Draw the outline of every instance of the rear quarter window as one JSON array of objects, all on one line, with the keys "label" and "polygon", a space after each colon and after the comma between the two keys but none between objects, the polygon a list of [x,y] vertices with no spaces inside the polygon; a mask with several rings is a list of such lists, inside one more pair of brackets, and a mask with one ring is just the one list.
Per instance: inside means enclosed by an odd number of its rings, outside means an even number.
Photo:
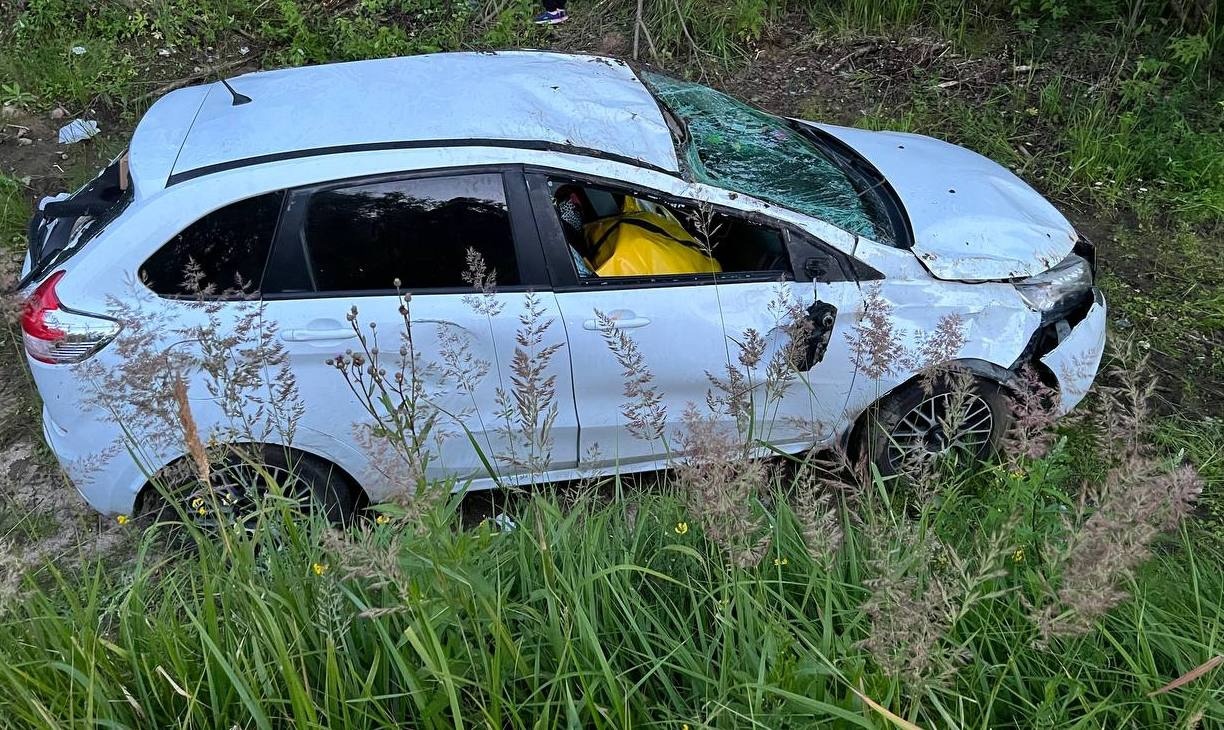
[{"label": "rear quarter window", "polygon": [[203,297],[236,296],[257,293],[277,225],[285,192],[278,191],[242,200],[212,212],[193,223],[169,241],[145,261],[140,270],[141,280],[158,295],[173,297]]}]

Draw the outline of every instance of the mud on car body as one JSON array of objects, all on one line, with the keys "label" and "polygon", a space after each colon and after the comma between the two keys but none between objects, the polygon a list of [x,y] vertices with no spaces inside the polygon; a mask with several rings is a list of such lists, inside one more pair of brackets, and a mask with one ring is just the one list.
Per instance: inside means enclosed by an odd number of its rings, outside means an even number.
[{"label": "mud on car body", "polygon": [[[655,376],[665,434],[679,429],[686,404],[707,402],[708,373],[725,373],[744,332],[759,333],[766,355],[788,346],[791,334],[769,302],[791,301],[808,321],[794,386],[774,402],[753,398],[755,439],[794,453],[862,436],[864,413],[893,414],[872,456],[886,472],[909,454],[937,453],[959,445],[981,453],[997,442],[1003,425],[1002,397],[1024,365],[1034,365],[1068,411],[1085,395],[1100,362],[1106,305],[1093,284],[1093,252],[1061,214],[1011,172],[972,152],[922,136],[850,129],[771,116],[703,86],[635,70],[615,59],[531,52],[441,54],[261,72],[171,92],[146,112],[124,156],[76,194],[45,201],[32,224],[23,285],[29,298],[22,324],[30,366],[43,399],[46,439],[87,501],[104,513],[131,513],[154,476],[186,456],[181,440],[141,432],[90,394],[133,353],[121,344],[138,327],[147,347],[198,363],[202,345],[182,332],[243,327],[282,354],[302,406],[290,439],[283,429],[265,428],[253,442],[263,453],[288,449],[335,511],[386,498],[400,485],[354,435],[367,415],[326,361],[357,342],[347,315],[355,308],[383,334],[398,331],[400,294],[409,291],[417,350],[433,356],[459,337],[491,373],[465,393],[439,380],[430,394],[460,437],[440,440],[426,476],[473,487],[662,468],[670,456],[625,424],[620,366],[607,350],[608,332],[625,332]],[[561,189],[581,191],[583,213],[598,221],[632,210],[677,220],[715,263],[695,273],[660,271],[600,277],[578,265],[556,204]],[[514,354],[516,326],[532,309],[560,345],[546,373],[556,378],[548,465],[530,473],[511,460],[485,461],[516,446],[488,417]],[[974,373],[972,416],[957,433],[941,432],[947,390],[926,394],[915,383],[924,369],[954,364]],[[201,434],[216,433],[235,418],[197,368],[184,368],[188,400]],[[495,318],[473,310],[463,272],[471,248],[497,273]],[[735,413],[715,416],[736,429]]]}]

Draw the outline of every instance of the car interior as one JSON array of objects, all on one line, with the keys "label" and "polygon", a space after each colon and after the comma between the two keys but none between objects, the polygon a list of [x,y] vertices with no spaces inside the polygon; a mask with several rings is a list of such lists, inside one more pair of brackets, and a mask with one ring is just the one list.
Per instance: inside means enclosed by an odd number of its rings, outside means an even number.
[{"label": "car interior", "polygon": [[790,273],[792,268],[782,230],[706,208],[563,179],[553,179],[549,181],[555,207],[578,274],[583,279],[617,277],[698,274],[766,272]]}]

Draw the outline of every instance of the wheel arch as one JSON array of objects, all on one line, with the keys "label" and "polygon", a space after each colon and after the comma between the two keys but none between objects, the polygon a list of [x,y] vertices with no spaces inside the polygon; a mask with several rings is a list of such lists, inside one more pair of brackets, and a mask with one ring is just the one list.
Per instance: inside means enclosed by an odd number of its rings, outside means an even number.
[{"label": "wheel arch", "polygon": [[[291,454],[299,455],[317,461],[330,467],[343,479],[352,490],[357,509],[362,509],[370,503],[369,496],[361,483],[339,463],[313,450],[304,448],[296,444],[292,445],[273,442],[240,441],[227,445],[240,448],[245,447],[263,449],[271,448],[287,450]],[[184,453],[168,461],[148,478],[138,491],[134,503],[133,514],[141,514],[147,506],[146,502],[156,491],[155,482],[170,470],[191,459],[189,454]]]},{"label": "wheel arch", "polygon": [[[841,447],[849,454],[857,456],[866,427],[872,414],[895,393],[919,382],[930,370],[916,372],[909,378],[896,384],[865,407],[855,416],[851,428],[846,431],[841,440]],[[963,358],[942,364],[939,369],[963,369],[986,380],[997,383],[1010,391],[1018,387],[1019,377],[1016,369],[1009,368],[978,358]],[[1047,373],[1040,372],[1045,367],[1036,362],[1042,382],[1047,381]]]}]

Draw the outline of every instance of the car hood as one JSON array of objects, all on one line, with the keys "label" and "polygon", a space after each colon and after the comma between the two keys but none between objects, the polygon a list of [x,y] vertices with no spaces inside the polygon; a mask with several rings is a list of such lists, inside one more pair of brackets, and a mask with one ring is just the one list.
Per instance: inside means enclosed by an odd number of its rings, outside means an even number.
[{"label": "car hood", "polygon": [[937,278],[973,281],[1010,279],[1031,276],[1052,268],[1071,252],[1078,236],[1070,222],[1036,191],[1001,165],[964,148],[924,136],[905,133],[869,131],[821,124],[812,124],[855,150],[878,170],[894,189],[907,212],[913,231],[913,252]]}]

